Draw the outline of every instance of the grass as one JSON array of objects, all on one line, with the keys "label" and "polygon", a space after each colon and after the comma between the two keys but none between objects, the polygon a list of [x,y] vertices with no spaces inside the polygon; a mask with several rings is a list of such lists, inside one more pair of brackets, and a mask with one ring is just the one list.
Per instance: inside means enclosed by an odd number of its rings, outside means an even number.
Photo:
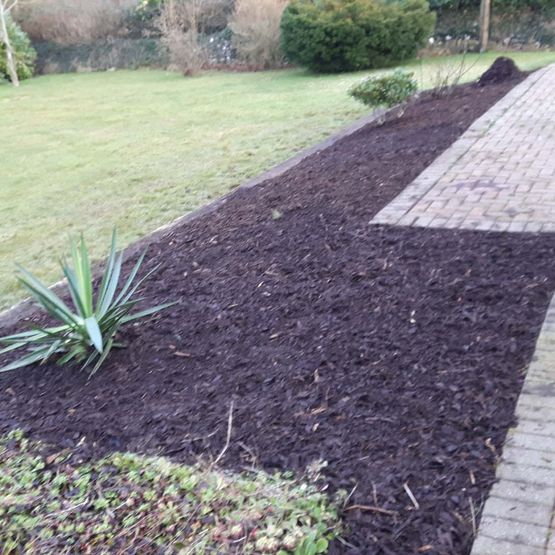
[{"label": "grass", "polygon": [[[24,296],[13,275],[15,261],[50,283],[57,279],[57,258],[71,233],[84,230],[94,258],[100,255],[113,227],[117,225],[125,244],[200,206],[361,116],[367,110],[346,95],[351,85],[369,73],[317,76],[298,70],[238,74],[212,73],[189,79],[173,73],[148,70],[47,76],[24,82],[18,90],[0,85],[0,153],[0,310]],[[409,64],[423,87],[431,87],[437,69],[445,65],[446,60],[435,58]],[[533,69],[555,61],[555,52],[510,54],[523,69]],[[466,81],[478,77],[496,56],[495,52],[467,58],[474,66],[465,76]]]},{"label": "grass", "polygon": [[51,447],[27,440],[21,432],[15,431],[0,440],[0,543],[4,555],[20,553],[138,553],[147,554],[264,553],[282,555],[310,555],[327,551],[328,543],[339,534],[339,512],[346,495],[338,495],[332,503],[322,491],[316,464],[304,482],[281,475],[271,476],[260,471],[234,474],[200,464],[192,466],[174,464],[167,459],[117,453],[97,461],[78,464],[71,450],[53,451]]}]

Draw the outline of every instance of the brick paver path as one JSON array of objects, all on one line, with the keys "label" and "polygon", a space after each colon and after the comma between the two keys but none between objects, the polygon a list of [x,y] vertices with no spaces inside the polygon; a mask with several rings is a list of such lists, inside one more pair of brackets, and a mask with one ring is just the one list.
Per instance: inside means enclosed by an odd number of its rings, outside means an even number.
[{"label": "brick paver path", "polygon": [[508,93],[505,97],[471,126],[469,130],[391,203],[374,218],[371,223],[399,225],[509,231],[555,231],[555,64],[535,73]]},{"label": "brick paver path", "polygon": [[[512,232],[555,232],[555,64],[535,73],[520,84],[471,126],[468,131],[372,220],[371,224],[380,224],[507,231]],[[517,407],[518,426],[509,433],[497,471],[498,482],[493,487],[483,509],[480,527],[470,555],[555,555],[555,521],[553,516],[555,504],[555,297],[551,303],[537,343],[533,361],[528,371]]]}]

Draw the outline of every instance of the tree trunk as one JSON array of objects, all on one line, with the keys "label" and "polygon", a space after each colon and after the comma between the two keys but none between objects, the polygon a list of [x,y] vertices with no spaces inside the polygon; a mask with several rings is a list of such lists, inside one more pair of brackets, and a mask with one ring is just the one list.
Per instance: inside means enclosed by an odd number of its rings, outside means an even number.
[{"label": "tree trunk", "polygon": [[480,17],[480,52],[485,52],[488,48],[490,27],[491,13],[491,0],[481,0]]},{"label": "tree trunk", "polygon": [[0,0],[0,37],[5,47],[8,72],[12,83],[15,87],[19,86],[19,80],[17,74],[15,57],[8,34],[7,23],[7,15],[4,7],[3,0]]}]

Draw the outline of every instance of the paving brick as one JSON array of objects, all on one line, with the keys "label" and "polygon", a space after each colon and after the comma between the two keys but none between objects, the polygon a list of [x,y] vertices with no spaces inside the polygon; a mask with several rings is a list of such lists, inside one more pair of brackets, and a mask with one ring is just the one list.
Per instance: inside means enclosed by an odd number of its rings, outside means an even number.
[{"label": "paving brick", "polygon": [[555,474],[551,469],[542,467],[528,466],[522,464],[509,461],[505,461],[497,468],[497,478],[500,480],[506,480],[531,484],[544,485],[551,487],[555,486]]},{"label": "paving brick", "polygon": [[523,433],[528,434],[551,437],[555,437],[555,422],[545,422],[542,420],[521,420],[518,424],[518,431]]},{"label": "paving brick", "polygon": [[524,405],[519,403],[516,410],[516,415],[520,421],[520,419],[529,420],[538,420],[542,421],[555,422],[555,409],[548,408],[542,407],[536,407]]},{"label": "paving brick", "polygon": [[539,467],[549,469],[555,472],[555,454],[533,449],[528,449],[505,444],[503,451],[503,460],[517,464],[516,463],[531,467]]},{"label": "paving brick", "polygon": [[[545,383],[537,387],[534,393],[529,393],[530,386],[527,386],[527,391],[522,393],[519,399],[519,404],[521,404],[531,408],[542,408],[555,410],[555,396],[553,395],[553,391],[549,383]],[[533,368],[530,376],[533,381]]]},{"label": "paving brick", "polygon": [[490,495],[484,509],[483,516],[489,515],[490,516],[541,526],[545,528],[549,527],[552,519],[552,506],[522,500],[497,497]]},{"label": "paving brick", "polygon": [[[522,425],[526,421],[522,421],[519,425],[516,431],[509,434],[505,443],[504,449],[511,447],[535,450],[553,455],[555,455],[555,435],[546,434],[542,435],[537,434],[526,431]],[[553,427],[549,430],[553,431]]]},{"label": "paving brick", "polygon": [[534,547],[523,545],[488,537],[480,534],[474,543],[472,550],[471,555],[547,555],[542,548]]},{"label": "paving brick", "polygon": [[488,501],[495,497],[528,502],[537,505],[542,505],[551,510],[555,502],[555,483],[551,486],[533,484],[520,482],[516,482],[508,480],[501,480],[492,487]]},{"label": "paving brick", "polygon": [[513,543],[521,544],[525,546],[541,548],[546,545],[547,539],[547,527],[518,522],[488,514],[482,514],[480,525],[480,531],[489,537]]}]

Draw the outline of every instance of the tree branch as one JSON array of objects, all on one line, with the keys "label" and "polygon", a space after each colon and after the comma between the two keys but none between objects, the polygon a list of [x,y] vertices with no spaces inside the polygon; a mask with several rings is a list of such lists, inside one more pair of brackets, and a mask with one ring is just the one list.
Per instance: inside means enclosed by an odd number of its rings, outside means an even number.
[{"label": "tree branch", "polygon": [[17,5],[18,1],[19,0],[12,0],[11,4],[10,2],[9,4],[8,0],[0,0],[0,3],[4,3],[4,10],[5,14],[9,14],[12,9]]}]

